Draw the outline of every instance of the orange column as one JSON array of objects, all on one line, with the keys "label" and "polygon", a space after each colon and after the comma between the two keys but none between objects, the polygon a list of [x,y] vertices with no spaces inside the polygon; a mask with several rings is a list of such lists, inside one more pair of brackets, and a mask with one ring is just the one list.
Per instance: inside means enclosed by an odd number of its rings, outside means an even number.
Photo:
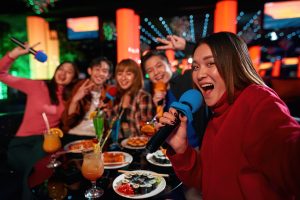
[{"label": "orange column", "polygon": [[214,32],[227,31],[234,33],[236,33],[237,27],[237,20],[236,22],[237,14],[238,4],[237,0],[221,0],[217,2],[215,11],[214,16]]},{"label": "orange column", "polygon": [[50,30],[49,35],[47,48],[47,55],[48,55],[50,59],[47,61],[48,65],[48,72],[49,78],[53,78],[52,77],[54,74],[56,68],[59,64],[60,63],[60,59],[59,54],[60,54],[59,49],[59,41],[57,31],[53,30]]},{"label": "orange column", "polygon": [[257,72],[259,71],[260,60],[261,56],[261,47],[257,45],[258,46],[253,46],[249,48],[249,51],[250,57]]},{"label": "orange column", "polygon": [[[27,24],[28,42],[31,46],[35,44],[40,43],[37,47],[33,48],[36,50],[41,50],[45,52],[47,54],[46,49],[47,51],[47,40],[49,29],[48,21],[47,23],[43,18],[35,16],[31,16],[27,17]],[[43,63],[36,60],[35,60],[33,55],[30,56],[30,60],[31,78],[34,79],[47,79],[48,77],[48,67],[47,69],[48,64],[47,62]],[[48,58],[49,60],[49,56],[48,54]]]},{"label": "orange column", "polygon": [[138,63],[140,63],[141,62],[140,57],[140,32],[139,28],[140,24],[140,16],[136,14],[134,16],[133,30],[134,28],[133,32],[133,36],[134,36],[133,40],[134,42],[133,47],[132,58]]},{"label": "orange column", "polygon": [[276,60],[273,67],[271,75],[273,76],[271,77],[279,77],[280,75],[281,64],[281,60]]},{"label": "orange column", "polygon": [[124,59],[131,58],[132,58],[132,49],[134,45],[134,10],[126,8],[121,8],[116,11],[116,22],[117,42],[117,62],[119,62]]},{"label": "orange column", "polygon": [[300,56],[298,56],[298,60],[297,71],[297,78],[300,78]]}]

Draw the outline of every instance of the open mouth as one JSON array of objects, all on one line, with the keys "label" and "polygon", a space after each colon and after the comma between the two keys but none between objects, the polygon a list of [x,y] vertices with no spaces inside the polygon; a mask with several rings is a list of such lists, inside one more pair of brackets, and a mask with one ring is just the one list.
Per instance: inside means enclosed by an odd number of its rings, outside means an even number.
[{"label": "open mouth", "polygon": [[214,85],[212,84],[205,84],[201,85],[201,88],[205,91],[213,90],[214,89]]}]

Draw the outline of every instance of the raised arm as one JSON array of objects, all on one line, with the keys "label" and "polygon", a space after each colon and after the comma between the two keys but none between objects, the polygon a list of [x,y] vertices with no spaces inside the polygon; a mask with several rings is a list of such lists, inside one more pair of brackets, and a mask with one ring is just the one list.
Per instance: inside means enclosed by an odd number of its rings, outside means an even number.
[{"label": "raised arm", "polygon": [[8,73],[11,66],[14,60],[18,58],[18,57],[29,53],[28,48],[29,50],[29,46],[25,43],[26,49],[19,47],[14,48],[13,50],[7,53],[6,54],[0,61],[0,81],[1,81],[9,86],[19,90],[25,93],[29,93],[33,91],[33,87],[38,83],[37,81],[18,77],[13,76]]}]

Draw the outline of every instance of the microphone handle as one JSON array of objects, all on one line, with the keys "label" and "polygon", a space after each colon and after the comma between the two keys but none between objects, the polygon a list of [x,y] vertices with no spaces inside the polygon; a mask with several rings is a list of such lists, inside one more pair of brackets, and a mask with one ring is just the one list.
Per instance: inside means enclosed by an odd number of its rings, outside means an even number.
[{"label": "microphone handle", "polygon": [[[17,39],[13,37],[9,38],[12,39],[10,40],[24,49],[26,49],[26,48],[24,44],[24,43]],[[35,55],[37,53],[34,49],[30,48],[29,47],[29,52]]]},{"label": "microphone handle", "polygon": [[160,146],[164,143],[167,138],[178,126],[180,122],[179,118],[177,118],[174,125],[170,125],[168,124],[163,127],[155,134],[154,134],[148,142],[146,146],[146,150],[151,153],[152,153],[159,149]]}]

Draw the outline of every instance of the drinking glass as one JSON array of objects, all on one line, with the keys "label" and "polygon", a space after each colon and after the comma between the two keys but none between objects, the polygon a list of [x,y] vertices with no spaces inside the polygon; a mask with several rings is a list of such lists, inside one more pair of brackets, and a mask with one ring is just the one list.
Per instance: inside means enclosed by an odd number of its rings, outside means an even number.
[{"label": "drinking glass", "polygon": [[96,184],[97,179],[101,177],[104,171],[104,166],[102,158],[102,152],[100,151],[92,151],[88,152],[84,152],[83,155],[83,161],[81,171],[83,176],[87,179],[91,181],[92,185],[92,187],[85,192],[85,197],[89,199],[98,198],[102,196],[104,192],[102,188],[97,187]]},{"label": "drinking glass", "polygon": [[57,167],[62,163],[56,159],[57,157],[58,156],[54,153],[56,152],[60,149],[62,145],[61,142],[60,138],[58,134],[55,134],[48,130],[44,132],[44,136],[43,149],[45,152],[53,154],[51,156],[51,160],[49,164],[46,166],[49,168],[53,168]]}]

